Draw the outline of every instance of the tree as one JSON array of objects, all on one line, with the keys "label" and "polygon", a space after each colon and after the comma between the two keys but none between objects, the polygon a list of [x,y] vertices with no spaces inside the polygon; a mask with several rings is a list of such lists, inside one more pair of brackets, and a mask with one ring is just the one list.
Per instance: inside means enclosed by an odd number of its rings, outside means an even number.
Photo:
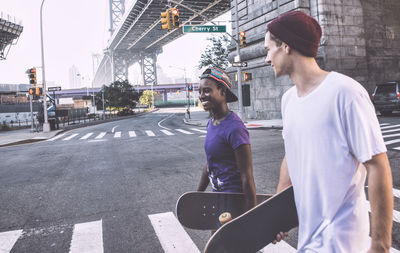
[{"label": "tree", "polygon": [[117,107],[117,108],[130,106],[128,107],[134,108],[139,98],[138,92],[134,90],[133,86],[129,84],[130,83],[126,80],[122,82],[120,81],[116,81],[108,86],[103,85],[101,92],[96,94],[96,99],[97,109],[102,108],[102,92],[104,92],[104,102],[106,107]]},{"label": "tree", "polygon": [[228,47],[230,43],[229,37],[225,34],[224,34],[220,36],[216,36],[208,38],[206,39],[212,42],[212,45],[207,46],[204,53],[202,54],[200,59],[198,68],[200,69],[204,67],[216,67],[220,68],[225,69],[228,67],[229,62],[227,58],[228,58]]},{"label": "tree", "polygon": [[[142,94],[139,99],[139,102],[144,105],[148,105],[150,107],[152,104],[152,91],[150,90],[144,90]],[[155,99],[156,93],[156,92],[153,92],[153,96]]]}]

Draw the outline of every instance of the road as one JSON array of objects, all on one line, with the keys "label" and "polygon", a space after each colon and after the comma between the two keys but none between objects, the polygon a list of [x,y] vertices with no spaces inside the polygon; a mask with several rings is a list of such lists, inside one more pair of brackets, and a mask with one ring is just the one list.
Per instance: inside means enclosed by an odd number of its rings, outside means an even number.
[{"label": "road", "polygon": [[[2,164],[0,170],[0,250],[9,243],[7,253],[12,248],[11,252],[83,252],[86,247],[103,252],[164,252],[161,243],[169,235],[157,234],[149,218],[162,214],[174,212],[176,200],[182,193],[196,189],[205,160],[203,145],[205,134],[205,128],[185,125],[182,120],[183,110],[164,109],[156,112],[138,117],[72,130],[51,140],[35,143],[1,148]],[[252,144],[254,175],[258,193],[271,193],[275,190],[279,174],[279,168],[284,152],[283,142],[280,129],[257,129],[249,131]],[[400,142],[393,141],[400,136],[385,137],[385,141],[390,141],[388,153],[392,167],[395,189],[400,189],[399,151],[394,148],[400,147]],[[201,251],[210,235],[209,231],[200,231],[185,229],[189,239]],[[383,132],[396,129],[400,134],[400,117],[379,117]],[[400,249],[400,227],[398,222],[394,222],[393,245],[394,249]],[[296,247],[297,231],[293,229],[287,242],[292,247]],[[400,201],[397,197],[395,210],[400,210]],[[390,131],[383,135],[394,135],[397,131]]]}]

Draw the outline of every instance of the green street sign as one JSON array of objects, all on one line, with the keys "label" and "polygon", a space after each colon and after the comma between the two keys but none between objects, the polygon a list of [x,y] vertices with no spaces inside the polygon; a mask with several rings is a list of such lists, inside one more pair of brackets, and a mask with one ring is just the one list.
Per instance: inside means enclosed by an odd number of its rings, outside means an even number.
[{"label": "green street sign", "polygon": [[216,25],[199,25],[195,26],[189,25],[184,25],[183,28],[183,32],[186,33],[215,33],[226,32],[226,26],[224,25],[220,26]]}]

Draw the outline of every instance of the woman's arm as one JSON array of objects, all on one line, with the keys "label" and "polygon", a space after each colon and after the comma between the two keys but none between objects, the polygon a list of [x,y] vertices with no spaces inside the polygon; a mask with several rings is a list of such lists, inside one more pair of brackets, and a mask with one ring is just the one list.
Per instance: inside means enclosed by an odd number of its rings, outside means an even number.
[{"label": "woman's arm", "polygon": [[201,177],[199,185],[197,191],[205,191],[209,183],[208,173],[207,169],[208,165],[206,164],[203,168]]}]

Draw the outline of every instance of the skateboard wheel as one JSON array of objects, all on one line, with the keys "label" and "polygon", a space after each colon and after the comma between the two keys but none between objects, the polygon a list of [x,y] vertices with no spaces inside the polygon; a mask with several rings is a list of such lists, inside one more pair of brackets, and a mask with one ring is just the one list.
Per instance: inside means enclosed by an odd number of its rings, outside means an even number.
[{"label": "skateboard wheel", "polygon": [[229,212],[225,212],[223,213],[219,216],[219,220],[221,224],[225,224],[225,223],[230,221],[231,219],[232,221],[232,217],[230,213]]}]

